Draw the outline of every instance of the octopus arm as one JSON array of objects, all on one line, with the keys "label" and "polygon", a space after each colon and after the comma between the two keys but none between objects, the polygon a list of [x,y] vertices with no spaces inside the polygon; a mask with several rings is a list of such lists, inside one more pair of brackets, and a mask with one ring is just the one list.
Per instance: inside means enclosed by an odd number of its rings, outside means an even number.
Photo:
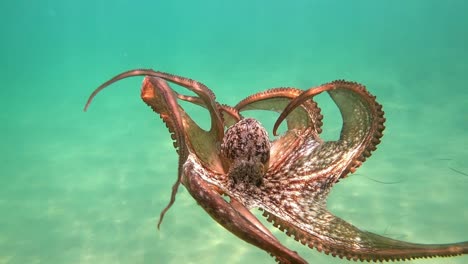
[{"label": "octopus arm", "polygon": [[302,215],[293,215],[280,211],[273,213],[264,208],[264,216],[277,227],[303,244],[329,254],[350,260],[373,261],[386,261],[403,260],[432,257],[444,257],[460,255],[468,253],[468,241],[458,243],[444,244],[425,244],[411,243],[393,239],[369,232],[361,230],[329,212],[323,207],[316,207]]},{"label": "octopus arm", "polygon": [[[334,152],[330,147],[336,147],[336,152],[340,152],[342,156],[337,156],[331,162],[339,161],[338,159],[345,157],[349,160],[347,166],[341,173],[340,178],[346,177],[348,173],[353,172],[369,157],[379,143],[383,134],[385,118],[381,105],[376,101],[376,97],[370,94],[363,85],[357,83],[345,81],[336,81],[306,90],[289,102],[280,115],[274,126],[273,133],[275,133],[282,121],[287,118],[297,108],[315,96],[323,92],[327,91],[341,112],[343,124],[339,140],[335,142],[331,142],[331,146],[323,147],[324,151]],[[306,129],[300,132],[305,133]]]},{"label": "octopus arm", "polygon": [[230,203],[223,199],[217,187],[209,183],[200,177],[199,171],[195,162],[189,162],[184,166],[185,176],[183,179],[183,183],[191,195],[197,202],[212,218],[229,231],[241,239],[270,253],[278,262],[286,264],[304,264],[308,263],[295,252],[290,250],[284,246],[257,220],[253,214],[239,202],[232,198]]},{"label": "octopus arm", "polygon": [[[141,91],[141,99],[157,113],[158,113],[168,128],[174,141],[173,144],[179,155],[178,175],[177,180],[173,186],[170,202],[162,211],[158,225],[159,227],[166,212],[174,202],[177,190],[181,182],[182,172],[182,167],[188,157],[189,153],[195,153],[199,156],[199,160],[208,168],[217,172],[224,172],[225,168],[223,161],[219,156],[217,142],[221,141],[224,135],[224,123],[213,92],[203,84],[191,79],[149,69],[135,69],[121,73],[107,81],[94,90],[88,99],[84,109],[86,111],[96,95],[111,84],[123,79],[136,76],[145,76]],[[202,105],[208,109],[211,119],[211,127],[209,131],[205,131],[198,126],[182,108],[178,103],[179,99]],[[198,95],[194,97],[181,95],[177,93],[169,86],[168,82],[174,83],[184,87]]]},{"label": "octopus arm", "polygon": [[380,143],[380,139],[383,135],[384,125],[385,120],[382,106],[376,101],[376,97],[372,95],[366,90],[365,86],[355,83],[343,81],[336,81],[331,83],[335,89],[327,91],[337,105],[341,113],[343,120],[343,125],[340,137],[340,143],[348,150],[347,153],[352,154],[350,158],[351,162],[341,175],[341,177],[345,177],[350,172],[354,172],[371,154],[376,148],[376,146]]},{"label": "octopus arm", "polygon": [[[251,110],[266,110],[281,113],[286,106],[296,97],[302,93],[303,91],[299,89],[287,87],[288,88],[275,88],[271,89],[251,95],[241,101],[234,107],[240,111]],[[288,127],[288,130],[310,128],[314,131],[314,135],[318,137],[321,132],[322,120],[323,117],[320,112],[320,108],[318,107],[317,103],[312,100],[308,100],[292,111],[290,115],[286,119]]]}]

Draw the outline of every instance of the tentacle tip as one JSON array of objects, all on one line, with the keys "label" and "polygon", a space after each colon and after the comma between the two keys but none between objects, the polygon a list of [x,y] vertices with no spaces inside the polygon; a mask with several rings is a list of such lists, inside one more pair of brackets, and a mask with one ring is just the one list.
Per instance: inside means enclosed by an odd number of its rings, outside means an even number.
[{"label": "tentacle tip", "polygon": [[87,111],[92,101],[93,97],[91,96],[87,101],[83,109],[84,112],[88,112]]},{"label": "tentacle tip", "polygon": [[272,132],[274,136],[278,136],[278,129],[283,120],[279,118],[278,119],[275,123],[273,127],[273,131]]},{"label": "tentacle tip", "polygon": [[277,135],[278,137],[277,128],[273,128],[273,134],[276,138]]},{"label": "tentacle tip", "polygon": [[161,212],[157,225],[157,229],[160,230],[160,227],[163,221],[165,213],[167,212],[169,206],[167,207]]}]

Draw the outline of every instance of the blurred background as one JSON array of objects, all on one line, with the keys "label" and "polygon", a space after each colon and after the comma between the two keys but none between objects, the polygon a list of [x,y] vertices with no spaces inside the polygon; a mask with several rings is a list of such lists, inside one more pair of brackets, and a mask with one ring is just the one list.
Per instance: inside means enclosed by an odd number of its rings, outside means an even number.
[{"label": "blurred background", "polygon": [[[334,187],[327,206],[335,214],[363,229],[398,239],[424,243],[444,243],[468,240],[468,108],[467,80],[468,64],[468,2],[462,0],[330,1],[299,0],[295,1],[132,1],[126,0],[104,1],[34,1],[18,0],[0,2],[0,76],[0,216],[0,264],[43,263],[274,263],[267,253],[238,239],[215,222],[197,205],[184,188],[180,188],[175,204],[168,213],[159,231],[155,228],[160,212],[168,202],[177,171],[177,157],[165,125],[139,98],[140,76],[121,81],[99,94],[87,113],[81,111],[87,98],[94,88],[120,72],[135,68],[149,68],[189,77],[202,82],[214,91],[219,102],[233,105],[250,94],[270,88],[288,86],[306,89],[338,78],[363,83],[384,107],[387,120],[385,134],[376,152],[356,173]],[[332,140],[340,134],[341,120],[336,107],[327,95],[316,98],[324,114],[324,138]],[[348,263],[303,246],[266,223],[285,245],[297,251],[311,263]],[[204,127],[208,127],[209,118],[206,110],[184,104],[191,115]],[[453,258],[409,261],[409,263],[467,263],[468,256]],[[270,132],[277,115],[272,113],[250,113],[261,120]]]}]

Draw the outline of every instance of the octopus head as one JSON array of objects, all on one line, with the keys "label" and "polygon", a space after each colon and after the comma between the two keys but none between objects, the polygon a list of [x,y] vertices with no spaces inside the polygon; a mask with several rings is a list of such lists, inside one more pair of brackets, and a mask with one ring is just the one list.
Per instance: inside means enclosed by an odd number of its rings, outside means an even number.
[{"label": "octopus head", "polygon": [[268,133],[258,121],[252,118],[245,118],[228,128],[224,136],[221,146],[221,153],[229,162],[229,169],[228,173],[229,179],[234,185],[247,186],[260,186],[263,181],[263,175],[267,172],[270,155],[270,143]]}]

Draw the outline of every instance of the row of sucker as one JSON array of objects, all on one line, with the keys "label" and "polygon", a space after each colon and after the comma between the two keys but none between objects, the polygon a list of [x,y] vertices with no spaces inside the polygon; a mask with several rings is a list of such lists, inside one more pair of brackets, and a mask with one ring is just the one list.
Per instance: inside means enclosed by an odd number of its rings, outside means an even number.
[{"label": "row of sucker", "polygon": [[333,248],[332,246],[321,243],[319,239],[315,239],[305,232],[274,215],[260,208],[258,209],[263,212],[262,216],[266,217],[267,221],[290,237],[301,243],[303,245],[307,245],[311,250],[315,248],[318,252],[322,252],[328,255],[342,259],[344,258],[348,260],[357,261],[375,262],[392,261],[402,261],[406,260],[427,258],[442,257],[451,257],[463,254],[459,252],[450,252],[424,256],[408,256],[396,255],[392,256],[388,255],[379,255],[376,251],[376,254],[366,254],[351,252],[351,250]]},{"label": "row of sucker", "polygon": [[341,85],[350,85],[358,91],[368,102],[372,112],[373,118],[372,124],[369,132],[371,137],[366,145],[365,149],[361,152],[359,156],[355,158],[347,168],[346,168],[341,177],[346,177],[350,173],[354,173],[359,166],[369,157],[370,157],[372,152],[376,150],[377,146],[381,141],[381,137],[383,136],[383,132],[385,128],[384,123],[385,121],[384,112],[381,105],[376,100],[376,96],[369,93],[365,86],[355,82],[350,82],[342,80],[338,80],[331,83],[338,86]]}]

